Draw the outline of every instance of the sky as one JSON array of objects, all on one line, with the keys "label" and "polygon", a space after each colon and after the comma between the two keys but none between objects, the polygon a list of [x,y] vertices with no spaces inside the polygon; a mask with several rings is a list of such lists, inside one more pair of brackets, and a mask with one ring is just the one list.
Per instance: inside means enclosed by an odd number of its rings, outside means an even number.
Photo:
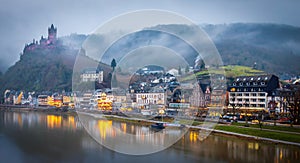
[{"label": "sky", "polygon": [[184,16],[198,24],[206,23],[211,24],[238,23],[236,22],[249,23],[271,23],[292,25],[300,27],[300,9],[300,0],[153,0],[149,1],[137,0],[53,0],[0,0],[0,34],[2,38],[0,40],[0,71],[4,72],[8,67],[14,64],[18,61],[25,44],[32,42],[33,39],[39,40],[42,35],[47,37],[47,28],[53,23],[58,29],[58,36],[64,36],[72,33],[85,34],[90,34],[103,24],[113,18],[121,14],[144,9],[156,9],[174,12]]}]

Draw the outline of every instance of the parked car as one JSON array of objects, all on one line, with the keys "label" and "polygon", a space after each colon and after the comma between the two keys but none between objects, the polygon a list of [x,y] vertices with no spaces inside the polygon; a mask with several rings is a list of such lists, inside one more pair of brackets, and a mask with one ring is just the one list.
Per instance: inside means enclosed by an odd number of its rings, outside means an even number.
[{"label": "parked car", "polygon": [[289,118],[287,117],[283,117],[279,119],[278,122],[281,123],[282,123],[286,124],[291,122]]}]

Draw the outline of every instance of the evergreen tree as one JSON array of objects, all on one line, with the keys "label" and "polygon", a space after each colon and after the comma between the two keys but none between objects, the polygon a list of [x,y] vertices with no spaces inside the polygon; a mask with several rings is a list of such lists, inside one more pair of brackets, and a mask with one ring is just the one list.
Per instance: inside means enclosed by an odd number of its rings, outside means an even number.
[{"label": "evergreen tree", "polygon": [[113,72],[114,71],[117,64],[115,59],[113,57],[113,60],[111,62],[111,67],[113,68]]},{"label": "evergreen tree", "polygon": [[185,69],[185,73],[188,73],[189,71],[189,66],[187,65]]},{"label": "evergreen tree", "polygon": [[181,66],[179,66],[178,70],[178,74],[181,75],[182,75]]}]

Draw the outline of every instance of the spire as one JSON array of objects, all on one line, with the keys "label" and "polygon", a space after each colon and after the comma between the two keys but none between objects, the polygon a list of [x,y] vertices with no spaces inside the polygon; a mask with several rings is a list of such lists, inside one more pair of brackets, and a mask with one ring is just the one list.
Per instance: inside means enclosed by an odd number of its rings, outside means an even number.
[{"label": "spire", "polygon": [[56,29],[52,23],[49,29],[48,27],[48,44],[51,43],[55,43],[57,34],[57,27]]}]

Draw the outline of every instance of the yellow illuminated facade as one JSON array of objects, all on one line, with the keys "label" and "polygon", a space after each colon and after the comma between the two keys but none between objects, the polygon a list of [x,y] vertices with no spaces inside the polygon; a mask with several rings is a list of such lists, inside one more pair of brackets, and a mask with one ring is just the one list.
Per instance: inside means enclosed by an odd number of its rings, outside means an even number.
[{"label": "yellow illuminated facade", "polygon": [[98,105],[98,109],[101,110],[112,110],[112,101],[108,99],[107,100],[107,95],[104,93],[102,93],[101,96],[97,101]]}]

